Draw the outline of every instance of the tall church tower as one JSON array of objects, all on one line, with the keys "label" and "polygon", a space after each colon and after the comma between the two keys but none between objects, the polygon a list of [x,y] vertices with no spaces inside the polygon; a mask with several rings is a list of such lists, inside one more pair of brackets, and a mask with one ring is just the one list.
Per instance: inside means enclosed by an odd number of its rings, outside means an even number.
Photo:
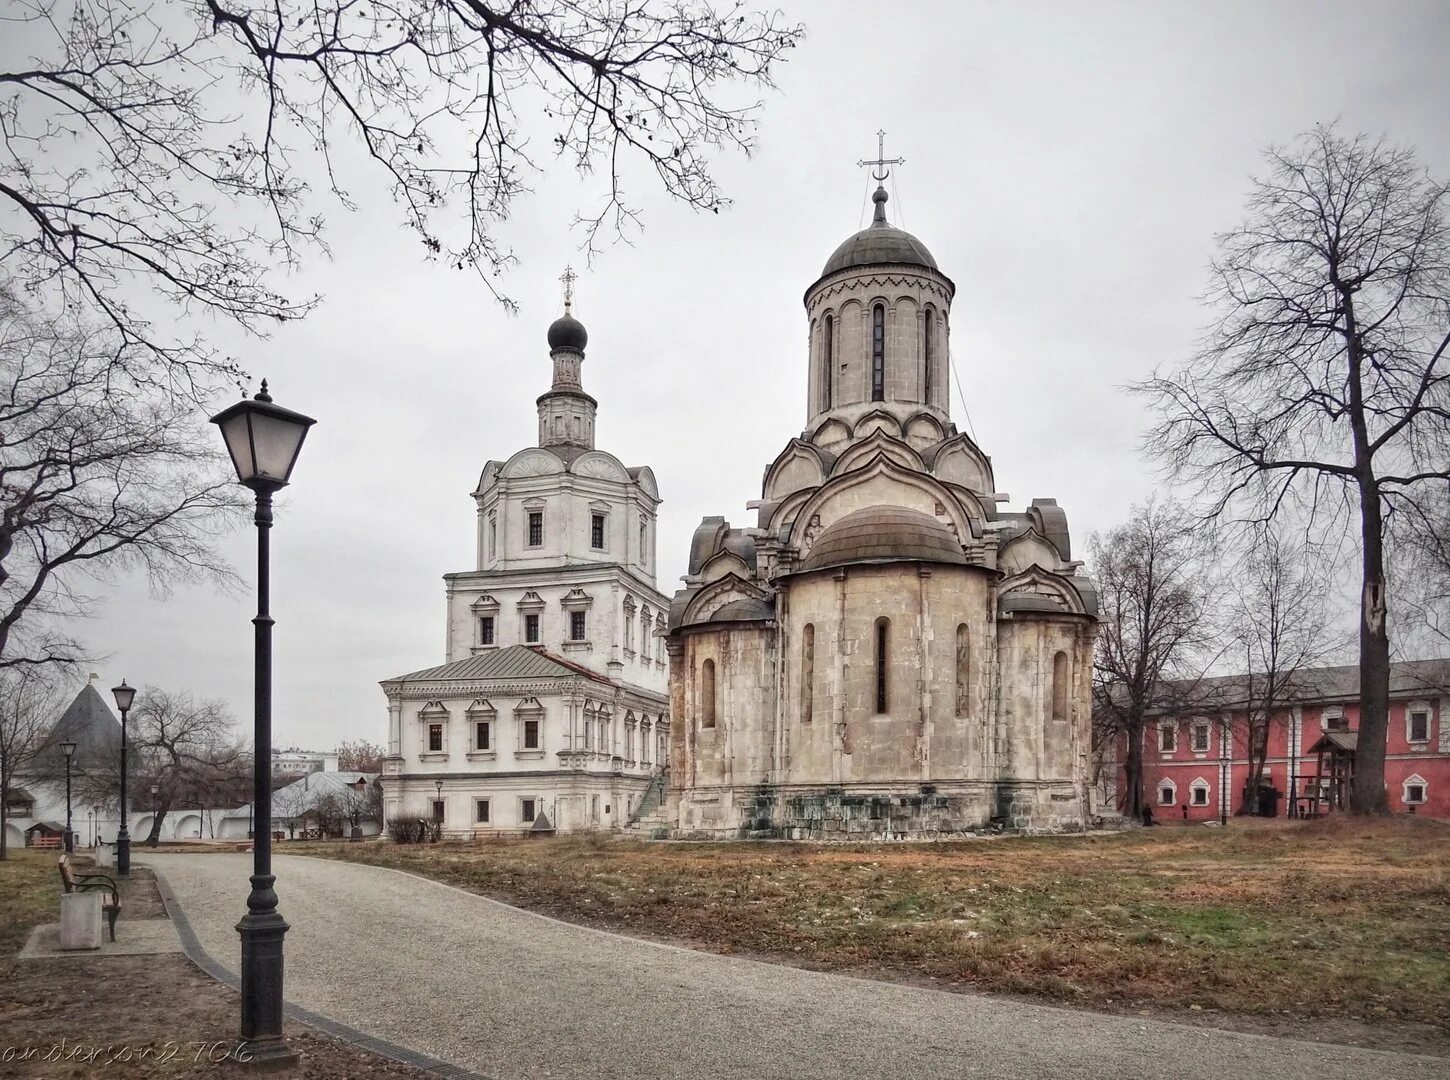
[{"label": "tall church tower", "polygon": [[[669,809],[678,833],[689,836],[764,835],[843,839],[964,833],[992,825],[1037,829],[1080,828],[1093,811],[1088,802],[1091,656],[1096,627],[1096,592],[1072,554],[1065,514],[1052,499],[1036,499],[1021,513],[1004,510],[991,459],[950,421],[950,315],[955,289],[923,242],[888,221],[884,171],[877,171],[873,221],[837,247],[803,297],[809,328],[805,428],[767,468],[751,526],[733,529],[723,517],[707,517],[694,533],[684,585],[672,602],[670,632],[673,751]],[[892,165],[880,150],[872,167]]]},{"label": "tall church tower", "polygon": [[476,514],[476,566],[446,576],[445,652],[442,665],[382,682],[390,712],[388,810],[430,818],[442,809],[447,834],[462,836],[533,829],[619,829],[630,825],[648,788],[659,789],[668,746],[666,631],[668,600],[656,589],[655,526],[661,496],[648,466],[629,467],[596,445],[597,401],[582,388],[587,330],[573,314],[573,273],[565,273],[565,312],[547,328],[552,384],[537,400],[538,442],[507,457],[486,462],[472,495]]}]

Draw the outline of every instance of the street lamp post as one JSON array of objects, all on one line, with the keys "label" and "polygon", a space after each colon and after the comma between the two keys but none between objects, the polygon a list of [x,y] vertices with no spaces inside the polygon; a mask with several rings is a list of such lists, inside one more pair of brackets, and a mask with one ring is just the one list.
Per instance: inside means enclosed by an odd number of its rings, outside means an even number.
[{"label": "street lamp post", "polygon": [[71,796],[72,792],[71,777],[72,758],[77,747],[77,743],[67,741],[59,745],[65,760],[66,772],[66,824],[64,842],[64,851],[69,854],[74,852],[74,841],[72,823],[72,811]]},{"label": "street lamp post", "polygon": [[130,867],[130,836],[128,828],[128,811],[127,788],[128,766],[127,717],[135,696],[135,689],[128,686],[123,678],[121,684],[112,690],[117,707],[120,712],[122,733],[120,752],[120,818],[117,838],[116,867],[118,876],[128,876]]},{"label": "street lamp post", "polygon": [[239,1059],[261,1067],[281,1065],[299,1056],[283,1039],[283,941],[288,925],[279,912],[271,865],[271,644],[269,532],[273,522],[272,497],[287,483],[313,419],[273,404],[265,380],[255,398],[241,400],[210,419],[218,425],[240,482],[255,492],[256,504],[254,520],[258,533],[258,610],[254,621],[254,844],[254,864],[247,912],[236,925],[241,939],[241,1010]]},{"label": "street lamp post", "polygon": [[153,806],[151,835],[148,839],[149,846],[156,847],[159,840],[159,802],[158,798],[159,786],[154,783],[150,785]]}]

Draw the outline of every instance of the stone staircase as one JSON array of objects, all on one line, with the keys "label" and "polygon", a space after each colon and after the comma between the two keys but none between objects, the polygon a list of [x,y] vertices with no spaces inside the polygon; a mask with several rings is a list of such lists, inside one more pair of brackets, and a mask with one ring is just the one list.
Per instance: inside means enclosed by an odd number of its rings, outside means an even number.
[{"label": "stone staircase", "polygon": [[648,835],[661,828],[668,828],[664,810],[664,803],[667,786],[667,770],[661,769],[655,772],[639,802],[630,814],[624,826],[627,831]]}]

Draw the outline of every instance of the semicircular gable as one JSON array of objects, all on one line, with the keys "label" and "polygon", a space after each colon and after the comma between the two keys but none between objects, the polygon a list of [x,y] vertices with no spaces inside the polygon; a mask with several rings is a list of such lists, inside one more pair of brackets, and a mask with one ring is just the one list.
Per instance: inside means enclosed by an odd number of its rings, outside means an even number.
[{"label": "semicircular gable", "polygon": [[981,493],[992,493],[996,487],[990,461],[964,433],[959,433],[935,451],[931,464],[932,473],[942,479]]},{"label": "semicircular gable", "polygon": [[841,475],[862,467],[879,455],[883,455],[907,468],[924,471],[925,467],[919,455],[908,445],[886,431],[878,430],[843,451],[832,466],[831,476]]},{"label": "semicircular gable", "polygon": [[803,488],[819,485],[825,478],[825,468],[820,451],[810,444],[795,437],[768,468],[763,486],[763,498],[769,500],[780,499]]},{"label": "semicircular gable", "polygon": [[490,460],[484,464],[475,493],[480,494],[485,492],[497,482],[503,464],[495,460]]},{"label": "semicircular gable", "polygon": [[788,537],[790,526],[801,508],[820,487],[800,490],[779,503],[773,505],[769,521],[761,526],[784,540]]},{"label": "semicircular gable", "polygon": [[572,474],[608,480],[626,482],[631,479],[628,471],[618,459],[604,451],[594,450],[580,456],[571,463],[569,470]]},{"label": "semicircular gable", "polygon": [[653,498],[659,499],[659,490],[657,480],[650,466],[644,466],[629,471],[643,490]]},{"label": "semicircular gable", "polygon": [[980,507],[965,504],[947,487],[930,474],[904,466],[884,454],[878,454],[860,469],[833,477],[807,499],[793,518],[788,540],[797,550],[797,558],[804,558],[816,534],[839,519],[866,507],[887,505],[913,509],[939,520],[964,544],[974,538],[980,538],[985,518],[980,516]]},{"label": "semicircular gable", "polygon": [[947,436],[946,428],[936,417],[928,413],[918,413],[907,420],[905,427],[905,436],[909,445],[916,449],[921,449],[936,444]]},{"label": "semicircular gable", "polygon": [[564,464],[558,457],[546,450],[539,448],[527,448],[515,454],[503,467],[502,476],[509,478],[557,474],[564,470]]},{"label": "semicircular gable", "polygon": [[744,559],[732,551],[722,550],[705,562],[700,571],[700,575],[704,582],[708,583],[731,574],[744,578],[750,575],[751,569]]}]

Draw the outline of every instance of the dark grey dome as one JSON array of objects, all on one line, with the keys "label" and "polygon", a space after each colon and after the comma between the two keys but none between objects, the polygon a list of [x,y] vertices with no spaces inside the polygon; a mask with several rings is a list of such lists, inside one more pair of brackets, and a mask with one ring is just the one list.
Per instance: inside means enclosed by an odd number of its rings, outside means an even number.
[{"label": "dark grey dome", "polygon": [[548,343],[551,349],[568,348],[583,351],[587,345],[588,335],[585,326],[570,314],[566,313],[551,324],[547,333]]},{"label": "dark grey dome", "polygon": [[822,277],[853,267],[884,264],[900,264],[922,266],[939,271],[936,261],[924,244],[911,234],[890,225],[885,216],[885,206],[888,196],[884,189],[878,188],[873,197],[875,208],[872,225],[845,240],[829,258],[822,272]]},{"label": "dark grey dome", "polygon": [[873,506],[852,513],[823,530],[800,567],[803,572],[852,563],[914,561],[965,565],[967,561],[960,544],[947,526],[922,512],[896,506]]}]

